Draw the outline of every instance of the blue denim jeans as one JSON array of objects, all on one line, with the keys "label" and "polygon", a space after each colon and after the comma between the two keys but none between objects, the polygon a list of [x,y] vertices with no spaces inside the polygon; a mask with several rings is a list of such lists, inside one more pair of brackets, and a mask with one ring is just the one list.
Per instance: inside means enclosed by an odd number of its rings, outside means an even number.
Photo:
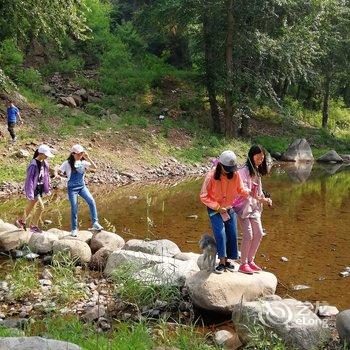
[{"label": "blue denim jeans", "polygon": [[71,205],[71,229],[75,231],[78,227],[78,195],[82,197],[87,203],[89,207],[92,224],[98,221],[97,211],[95,202],[88,188],[84,185],[79,187],[68,187],[68,195]]},{"label": "blue denim jeans", "polygon": [[237,220],[235,212],[232,209],[228,211],[230,218],[228,221],[224,222],[220,214],[209,208],[208,209],[209,217],[210,219],[214,235],[216,241],[218,257],[220,259],[226,258],[233,259],[238,259],[237,234]]}]

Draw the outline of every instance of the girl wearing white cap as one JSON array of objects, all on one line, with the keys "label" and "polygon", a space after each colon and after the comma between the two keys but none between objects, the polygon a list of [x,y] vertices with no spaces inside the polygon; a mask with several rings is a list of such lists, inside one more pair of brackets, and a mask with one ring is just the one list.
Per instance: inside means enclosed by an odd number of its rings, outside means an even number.
[{"label": "girl wearing white cap", "polygon": [[49,194],[51,187],[50,181],[49,166],[47,159],[54,156],[48,146],[42,143],[35,152],[32,160],[28,168],[25,183],[25,193],[28,200],[29,201],[24,213],[24,217],[16,221],[16,224],[19,228],[26,229],[26,222],[29,215],[35,206],[37,206],[35,213],[35,215],[32,220],[33,225],[30,225],[30,230],[34,232],[42,232],[39,228],[39,224],[44,207],[42,196],[45,194]]},{"label": "girl wearing white cap", "polygon": [[100,231],[104,228],[98,223],[98,216],[95,202],[90,192],[85,184],[84,177],[87,170],[95,171],[97,168],[95,163],[94,163],[81,145],[77,144],[72,147],[70,156],[68,158],[60,167],[60,171],[68,176],[68,195],[71,205],[71,235],[76,238],[78,231],[78,195],[82,197],[87,203],[89,207],[92,224],[92,230]]},{"label": "girl wearing white cap", "polygon": [[242,181],[237,171],[236,155],[231,151],[224,151],[220,156],[217,164],[207,175],[201,190],[200,197],[201,201],[206,205],[216,242],[218,257],[220,261],[219,265],[216,267],[215,272],[220,274],[227,270],[234,271],[234,266],[227,259],[235,260],[238,259],[236,214],[232,209],[232,203],[239,195],[248,196],[248,192],[244,190]]}]

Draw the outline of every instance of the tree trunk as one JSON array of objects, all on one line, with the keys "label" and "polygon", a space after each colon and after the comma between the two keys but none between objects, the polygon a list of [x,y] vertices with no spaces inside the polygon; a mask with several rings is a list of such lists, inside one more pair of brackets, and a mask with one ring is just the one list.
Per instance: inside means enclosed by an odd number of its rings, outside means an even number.
[{"label": "tree trunk", "polygon": [[215,49],[213,39],[213,21],[210,14],[210,8],[209,4],[210,0],[207,0],[204,8],[203,19],[203,35],[205,50],[205,58],[206,86],[207,88],[213,124],[213,131],[216,133],[221,133],[220,116],[218,104],[216,96],[215,78],[215,56],[214,58]]},{"label": "tree trunk", "polygon": [[227,0],[227,27],[226,50],[226,79],[227,77],[225,96],[225,135],[229,137],[237,136],[238,132],[238,121],[234,119],[232,101],[233,103],[233,36],[234,28],[233,5],[233,0]]},{"label": "tree trunk", "polygon": [[329,75],[326,75],[324,87],[323,103],[322,114],[322,127],[325,128],[326,128],[328,124],[329,110],[329,102],[330,90],[331,80]]}]

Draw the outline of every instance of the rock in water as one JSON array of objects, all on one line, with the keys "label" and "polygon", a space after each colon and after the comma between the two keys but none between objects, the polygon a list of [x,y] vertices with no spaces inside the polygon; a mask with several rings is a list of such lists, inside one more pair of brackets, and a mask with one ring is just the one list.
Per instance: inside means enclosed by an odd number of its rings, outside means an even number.
[{"label": "rock in water", "polygon": [[4,251],[8,251],[12,250],[17,249],[23,245],[23,243],[27,243],[28,244],[32,233],[29,231],[20,230],[16,229],[16,231],[14,231],[8,232],[10,231],[0,233],[0,250]]},{"label": "rock in water", "polygon": [[234,306],[242,301],[250,301],[265,296],[270,295],[275,293],[277,285],[277,280],[276,276],[268,272],[260,272],[259,274],[249,275],[238,273],[227,272],[219,275],[205,271],[200,271],[187,277],[186,284],[191,298],[194,304],[203,309],[213,311],[229,314],[232,310]]},{"label": "rock in water", "polygon": [[309,144],[306,140],[307,139],[297,139],[291,143],[286,151],[282,154],[281,159],[283,161],[294,161],[292,162],[301,161],[313,161],[314,159],[311,148]]},{"label": "rock in water", "polygon": [[105,231],[102,231],[98,233],[92,238],[90,246],[93,253],[97,252],[100,248],[105,248],[111,251],[115,251],[119,250],[124,246],[125,242],[123,238],[118,235],[114,233]]},{"label": "rock in water", "polygon": [[350,344],[350,308],[349,310],[345,310],[339,313],[336,318],[336,326],[340,337],[344,343]]},{"label": "rock in water", "polygon": [[331,150],[317,159],[318,162],[341,163],[343,162],[343,160],[335,150]]},{"label": "rock in water", "polygon": [[127,241],[123,249],[128,250],[150,254],[153,254],[168,257],[172,257],[181,252],[179,248],[175,243],[171,241],[166,239],[150,241],[146,241],[137,239],[134,239]]},{"label": "rock in water", "polygon": [[53,251],[54,253],[63,252],[61,253],[67,252],[70,256],[72,259],[76,259],[80,261],[82,263],[89,263],[91,259],[92,253],[91,255],[91,250],[88,244],[80,240],[76,239],[71,239],[65,238],[58,241],[54,242],[53,247]]},{"label": "rock in water", "polygon": [[306,350],[319,348],[325,342],[330,339],[330,332],[323,322],[319,319],[315,313],[310,310],[308,306],[301,302],[294,299],[285,299],[283,300],[263,300],[248,302],[244,302],[235,306],[233,310],[233,321],[240,329],[240,333],[247,337],[247,330],[246,326],[256,323],[273,330],[283,340],[292,347],[296,349]]}]

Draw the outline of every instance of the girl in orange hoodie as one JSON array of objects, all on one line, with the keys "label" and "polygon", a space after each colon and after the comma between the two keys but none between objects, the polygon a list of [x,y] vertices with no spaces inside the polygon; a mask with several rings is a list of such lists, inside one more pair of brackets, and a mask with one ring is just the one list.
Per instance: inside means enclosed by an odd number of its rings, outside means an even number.
[{"label": "girl in orange hoodie", "polygon": [[237,235],[237,230],[236,215],[232,208],[232,204],[238,195],[248,196],[248,192],[244,188],[240,177],[237,168],[236,156],[234,152],[230,151],[224,151],[220,156],[217,164],[214,168],[210,170],[206,177],[201,190],[200,197],[201,201],[206,205],[211,223],[217,247],[217,251],[220,262],[214,271],[217,273],[223,273],[225,270],[234,271],[234,267],[227,259],[238,260]]}]

